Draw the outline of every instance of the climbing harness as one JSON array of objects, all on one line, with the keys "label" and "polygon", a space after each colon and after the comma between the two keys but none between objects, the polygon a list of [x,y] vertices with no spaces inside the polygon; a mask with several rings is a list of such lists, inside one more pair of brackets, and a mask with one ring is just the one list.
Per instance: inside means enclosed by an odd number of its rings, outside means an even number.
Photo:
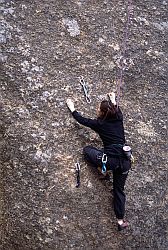
[{"label": "climbing harness", "polygon": [[131,19],[132,9],[132,0],[127,0],[127,17],[125,30],[123,39],[122,46],[123,49],[121,53],[121,56],[119,68],[119,76],[117,82],[117,107],[118,109],[120,97],[121,87],[123,83],[123,77],[125,69],[125,64],[126,60],[125,56],[127,48],[127,43],[129,35],[129,27]]},{"label": "climbing harness", "polygon": [[106,167],[107,159],[107,155],[103,153],[102,160],[102,172],[103,174],[106,173]]},{"label": "climbing harness", "polygon": [[76,187],[78,188],[80,185],[80,165],[78,161],[75,165],[76,169],[76,174],[77,180]]},{"label": "climbing harness", "polygon": [[82,85],[85,97],[85,98],[87,102],[87,103],[91,103],[91,100],[88,93],[88,86],[83,77],[80,77],[80,84]]}]

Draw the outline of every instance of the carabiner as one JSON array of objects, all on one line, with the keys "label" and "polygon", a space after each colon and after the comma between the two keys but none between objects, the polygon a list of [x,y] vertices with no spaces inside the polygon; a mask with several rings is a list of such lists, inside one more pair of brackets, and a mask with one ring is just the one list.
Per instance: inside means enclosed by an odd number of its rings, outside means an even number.
[{"label": "carabiner", "polygon": [[105,164],[107,163],[107,155],[103,153],[102,159],[102,163]]},{"label": "carabiner", "polygon": [[76,164],[75,162],[76,171],[80,171],[80,165],[78,161]]},{"label": "carabiner", "polygon": [[106,173],[106,167],[107,159],[107,155],[103,153],[102,160],[102,172],[103,174]]}]

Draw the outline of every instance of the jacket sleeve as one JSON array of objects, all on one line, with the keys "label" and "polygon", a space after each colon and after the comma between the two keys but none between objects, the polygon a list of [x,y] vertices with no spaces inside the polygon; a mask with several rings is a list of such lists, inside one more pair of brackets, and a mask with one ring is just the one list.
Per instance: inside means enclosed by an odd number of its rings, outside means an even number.
[{"label": "jacket sleeve", "polygon": [[119,106],[117,112],[117,116],[118,120],[124,121],[123,120],[123,115],[121,110]]},{"label": "jacket sleeve", "polygon": [[83,125],[92,129],[96,131],[97,131],[98,125],[98,121],[96,119],[92,119],[83,117],[80,113],[75,110],[73,113],[72,111],[72,115],[76,121]]}]

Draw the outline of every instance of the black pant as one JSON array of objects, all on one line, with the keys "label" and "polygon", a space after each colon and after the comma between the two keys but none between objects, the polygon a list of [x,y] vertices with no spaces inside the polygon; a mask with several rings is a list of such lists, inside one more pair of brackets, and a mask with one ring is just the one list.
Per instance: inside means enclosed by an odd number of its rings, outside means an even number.
[{"label": "black pant", "polygon": [[[126,199],[124,191],[125,182],[128,175],[129,170],[131,166],[131,164],[129,160],[116,158],[108,157],[107,164],[106,163],[107,170],[112,170],[113,172],[113,183],[114,203],[114,211],[117,218],[118,219],[122,219],[124,218],[125,210],[125,203]],[[86,146],[83,150],[84,155],[85,159],[95,167],[102,167],[102,163],[101,158],[103,154],[103,151],[91,146]]]}]

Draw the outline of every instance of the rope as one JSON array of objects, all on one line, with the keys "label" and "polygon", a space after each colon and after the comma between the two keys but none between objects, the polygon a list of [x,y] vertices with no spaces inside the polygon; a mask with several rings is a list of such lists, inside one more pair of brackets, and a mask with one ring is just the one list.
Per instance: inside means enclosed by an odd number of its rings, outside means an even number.
[{"label": "rope", "polygon": [[132,13],[132,0],[128,0],[126,1],[127,7],[127,17],[125,29],[125,33],[124,35],[122,45],[123,43],[123,49],[121,53],[120,65],[119,68],[120,68],[119,73],[119,77],[117,81],[117,107],[118,109],[120,98],[121,88],[123,81],[123,77],[125,68],[124,61],[127,48],[127,43],[129,35],[130,18],[130,17]]}]

